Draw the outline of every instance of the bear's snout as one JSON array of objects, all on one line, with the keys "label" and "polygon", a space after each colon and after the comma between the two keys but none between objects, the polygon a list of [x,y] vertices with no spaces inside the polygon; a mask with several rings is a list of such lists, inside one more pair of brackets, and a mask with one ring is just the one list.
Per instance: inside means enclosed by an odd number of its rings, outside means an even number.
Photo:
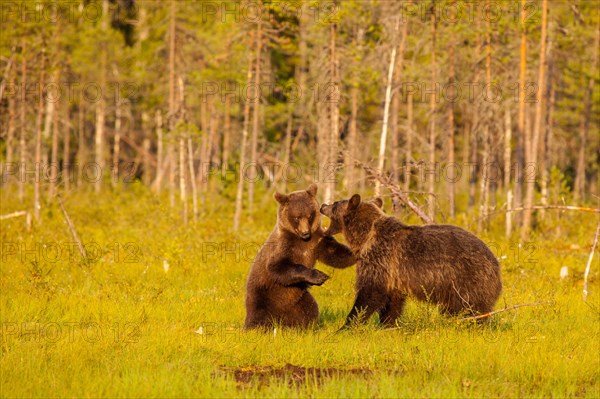
[{"label": "bear's snout", "polygon": [[320,208],[320,213],[326,216],[330,217],[331,215],[332,205],[324,204],[322,204]]},{"label": "bear's snout", "polygon": [[311,235],[310,231],[306,232],[300,232],[299,234],[301,238],[305,241],[309,241],[311,239]]}]

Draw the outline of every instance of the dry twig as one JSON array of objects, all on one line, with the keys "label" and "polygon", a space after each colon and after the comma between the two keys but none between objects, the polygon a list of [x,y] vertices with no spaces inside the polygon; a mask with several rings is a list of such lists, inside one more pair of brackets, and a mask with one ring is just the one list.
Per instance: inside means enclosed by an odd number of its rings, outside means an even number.
[{"label": "dry twig", "polygon": [[65,208],[61,197],[60,194],[57,194],[57,197],[64,216],[69,228],[72,235],[78,246],[80,254],[84,260],[87,259],[85,249],[82,244],[77,234],[73,224]]},{"label": "dry twig", "polygon": [[458,321],[475,320],[486,318],[495,314],[501,313],[507,311],[516,309],[522,307],[537,306],[549,304],[553,303],[553,301],[547,301],[543,302],[528,303],[520,304],[510,306],[503,309],[497,310],[483,314],[474,316],[465,317],[458,320]]},{"label": "dry twig", "polygon": [[356,164],[364,169],[371,178],[373,180],[379,181],[383,186],[390,190],[393,196],[397,197],[402,202],[416,214],[425,224],[434,224],[434,221],[405,195],[398,186],[391,182],[389,176],[385,176],[380,173],[370,166],[360,161],[355,160]]}]

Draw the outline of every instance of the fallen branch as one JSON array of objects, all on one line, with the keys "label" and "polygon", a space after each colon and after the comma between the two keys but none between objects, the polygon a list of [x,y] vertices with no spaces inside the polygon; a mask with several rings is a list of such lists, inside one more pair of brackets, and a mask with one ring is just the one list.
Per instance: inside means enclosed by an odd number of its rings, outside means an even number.
[{"label": "fallen branch", "polygon": [[597,246],[600,230],[600,220],[599,222],[595,233],[595,237],[593,243],[587,263],[584,275],[584,276],[583,299],[586,300],[588,295],[588,278],[596,246]]},{"label": "fallen branch", "polygon": [[458,321],[475,320],[486,318],[493,315],[507,311],[516,309],[522,307],[527,307],[544,305],[553,303],[553,301],[547,301],[543,302],[528,303],[520,304],[510,306],[503,309],[497,310],[483,314],[474,316],[465,317],[458,320]]},{"label": "fallen branch", "polygon": [[424,223],[429,224],[434,224],[434,221],[405,195],[398,186],[391,182],[389,176],[387,177],[383,175],[370,166],[360,161],[356,160],[355,161],[356,164],[364,169],[371,178],[373,180],[378,181],[392,193],[392,195],[396,197],[415,213]]},{"label": "fallen branch", "polygon": [[72,235],[78,246],[81,255],[84,260],[87,259],[85,249],[82,244],[77,234],[73,224],[65,208],[61,198],[60,194],[57,194],[57,197],[64,216],[69,228]]},{"label": "fallen branch", "polygon": [[17,211],[12,213],[0,216],[0,220],[4,220],[12,218],[21,216],[25,216],[25,221],[28,232],[29,231],[31,227],[31,222],[32,220],[31,213],[27,211]]},{"label": "fallen branch", "polygon": [[19,211],[4,215],[2,215],[0,216],[0,220],[4,220],[15,217],[23,216],[27,216],[28,212],[26,211]]}]

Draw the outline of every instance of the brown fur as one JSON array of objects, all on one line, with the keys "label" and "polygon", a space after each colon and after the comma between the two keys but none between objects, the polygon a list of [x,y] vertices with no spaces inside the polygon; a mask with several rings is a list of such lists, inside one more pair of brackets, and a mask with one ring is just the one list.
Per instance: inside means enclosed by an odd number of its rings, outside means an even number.
[{"label": "brown fur", "polygon": [[502,290],[499,263],[487,246],[476,236],[456,226],[444,225],[408,226],[382,212],[380,199],[362,203],[359,195],[354,195],[350,200],[338,201],[331,205],[323,205],[320,212],[332,219],[327,234],[343,233],[351,249],[358,259],[356,288],[357,294],[354,306],[347,318],[345,328],[355,322],[364,322],[375,312],[379,312],[380,319],[384,324],[393,325],[402,312],[407,296],[438,304],[443,312],[451,314],[465,313],[474,314],[483,314],[491,311]]},{"label": "brown fur", "polygon": [[325,235],[321,227],[318,201],[315,197],[317,189],[317,185],[311,185],[308,190],[284,194],[276,193],[275,198],[279,204],[277,223],[274,229],[254,260],[248,278],[246,288],[246,313],[245,328],[270,327],[277,324],[290,327],[306,327],[318,319],[319,312],[317,303],[308,290],[309,286],[322,284],[330,277],[314,268],[317,260],[337,268],[349,267],[356,262],[351,250],[331,237]]}]

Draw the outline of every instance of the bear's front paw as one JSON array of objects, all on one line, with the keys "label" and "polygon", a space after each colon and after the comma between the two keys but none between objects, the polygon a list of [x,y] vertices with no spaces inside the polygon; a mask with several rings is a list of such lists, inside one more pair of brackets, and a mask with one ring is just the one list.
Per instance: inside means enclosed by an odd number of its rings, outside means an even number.
[{"label": "bear's front paw", "polygon": [[328,275],[318,270],[314,269],[311,278],[311,284],[319,286],[323,284],[325,281],[329,279]]}]

